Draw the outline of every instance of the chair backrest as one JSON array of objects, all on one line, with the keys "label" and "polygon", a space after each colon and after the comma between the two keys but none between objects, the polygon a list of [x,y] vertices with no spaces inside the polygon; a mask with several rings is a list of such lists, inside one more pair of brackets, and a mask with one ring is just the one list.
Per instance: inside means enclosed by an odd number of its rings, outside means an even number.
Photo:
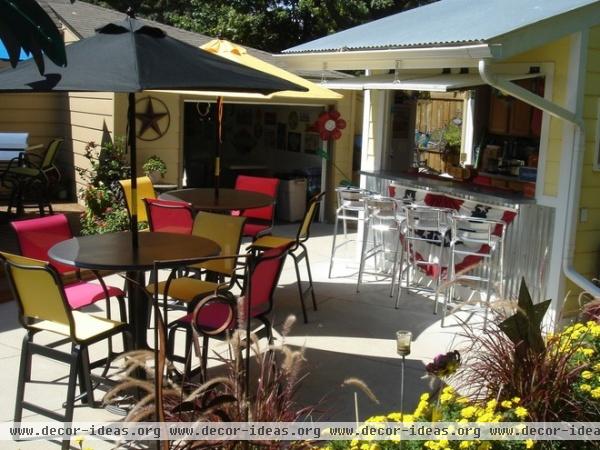
[{"label": "chair backrest", "polygon": [[298,230],[296,239],[298,243],[308,240],[310,233],[310,228],[313,222],[317,212],[318,207],[324,196],[326,192],[322,192],[315,195],[310,201],[306,211],[303,219]]},{"label": "chair backrest", "polygon": [[[242,175],[238,175],[235,184],[235,189],[238,190],[249,191],[261,193],[271,196],[275,200],[276,198],[280,180],[276,178],[257,177]],[[274,204],[264,207],[248,209],[242,212],[242,216],[249,218],[268,221],[272,221],[274,216]]]},{"label": "chair backrest", "polygon": [[[47,262],[49,261],[48,254],[49,249],[54,245],[65,240],[72,238],[73,236],[67,217],[63,214],[57,214],[36,218],[11,222],[12,227],[16,233],[21,255],[30,258]],[[61,273],[70,272],[77,270],[73,267],[53,262],[51,265]]]},{"label": "chair backrest", "polygon": [[54,138],[48,145],[42,161],[41,168],[45,169],[53,166],[58,152],[62,146],[64,139],[60,138]]},{"label": "chair backrest", "polygon": [[405,238],[409,241],[421,241],[444,246],[448,244],[447,240],[452,221],[452,211],[444,208],[436,208],[424,206],[405,206],[404,211],[406,218],[404,223],[405,229]]},{"label": "chair backrest", "polygon": [[369,191],[362,189],[358,188],[346,187],[338,187],[336,189],[338,204],[338,208],[357,211],[363,211],[365,206],[363,200],[368,194],[369,196]]},{"label": "chair backrest", "polygon": [[[155,190],[149,177],[137,177],[137,213],[138,221],[148,221],[145,205],[143,201],[144,198],[156,198]],[[126,206],[130,215],[131,215],[132,196],[131,180],[119,180],[119,183],[123,191],[126,203]]]},{"label": "chair backrest", "polygon": [[32,321],[38,321],[45,320],[69,326],[72,334],[74,329],[72,316],[58,273],[46,262],[0,251],[0,257],[3,261],[11,289],[18,303],[19,309],[19,319],[24,327],[28,328]]},{"label": "chair backrest", "polygon": [[273,301],[273,295],[278,283],[289,247],[287,246],[281,246],[281,247],[270,249],[262,253],[255,261],[250,280],[250,294],[251,310],[257,314],[263,314],[267,313],[271,310]]},{"label": "chair backrest", "polygon": [[[495,243],[499,239],[495,234],[496,228],[499,224],[504,227],[502,224],[495,220],[459,215],[454,215],[452,225],[452,237],[455,242],[459,242],[463,244],[463,252],[472,249],[474,253],[480,254],[494,247]],[[487,245],[487,248],[482,247]]]},{"label": "chair backrest", "polygon": [[378,195],[367,196],[364,200],[365,208],[369,216],[385,219],[395,220],[399,203],[394,199],[390,197],[385,197]]},{"label": "chair backrest", "polygon": [[156,232],[163,232],[185,234],[191,234],[193,225],[193,211],[190,203],[179,201],[171,201],[156,199],[144,198],[145,207],[149,225],[151,231]]},{"label": "chair backrest", "polygon": [[[215,241],[221,248],[220,256],[232,256],[238,254],[241,242],[243,229],[246,218],[205,212],[200,212],[195,216],[192,232],[193,235],[203,237]],[[202,263],[202,267],[230,276],[233,275],[236,265],[236,259],[226,259],[210,260]]]}]

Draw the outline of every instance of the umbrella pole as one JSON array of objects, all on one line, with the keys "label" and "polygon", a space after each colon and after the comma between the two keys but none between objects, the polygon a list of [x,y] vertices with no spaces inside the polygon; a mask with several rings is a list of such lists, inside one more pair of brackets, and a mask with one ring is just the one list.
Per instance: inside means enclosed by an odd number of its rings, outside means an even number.
[{"label": "umbrella pole", "polygon": [[215,199],[219,199],[220,177],[220,161],[221,155],[222,133],[222,119],[223,97],[217,97],[215,116],[216,114],[216,152],[215,161],[214,184],[214,191]]},{"label": "umbrella pole", "polygon": [[138,205],[137,196],[137,159],[136,136],[135,98],[135,93],[128,93],[128,120],[129,130],[128,141],[130,152],[130,160],[131,196],[132,200],[130,206],[131,210],[130,219],[130,229],[132,236],[132,246],[135,250],[139,247],[138,236],[138,222],[137,209]]}]

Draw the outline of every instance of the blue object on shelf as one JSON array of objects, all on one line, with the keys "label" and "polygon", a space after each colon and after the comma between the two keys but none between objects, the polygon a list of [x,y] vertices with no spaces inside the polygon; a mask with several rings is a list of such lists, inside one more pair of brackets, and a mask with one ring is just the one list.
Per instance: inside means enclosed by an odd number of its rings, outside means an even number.
[{"label": "blue object on shelf", "polygon": [[535,167],[525,167],[525,166],[519,168],[519,179],[525,181],[536,181],[537,179],[537,168]]}]

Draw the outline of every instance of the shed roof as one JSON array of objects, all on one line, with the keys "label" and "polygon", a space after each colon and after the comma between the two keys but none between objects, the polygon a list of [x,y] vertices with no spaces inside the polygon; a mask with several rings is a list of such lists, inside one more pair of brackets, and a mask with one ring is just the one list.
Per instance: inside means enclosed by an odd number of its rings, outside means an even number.
[{"label": "shed roof", "polygon": [[[52,10],[52,16],[55,20],[59,19],[80,38],[86,38],[94,35],[96,29],[108,23],[122,20],[126,17],[125,13],[91,4],[80,0],[73,3],[68,0],[38,0],[43,7]],[[214,38],[203,34],[189,31],[167,25],[154,21],[141,18],[139,20],[166,32],[169,36],[197,47],[204,45]],[[345,78],[348,76],[340,72],[330,70],[325,73],[302,70],[293,71],[300,76],[308,78],[323,77],[331,79]],[[250,54],[271,64],[285,67],[281,60],[276,59],[271,53],[254,48],[246,47]]]},{"label": "shed roof", "polygon": [[352,50],[386,49],[414,47],[452,46],[487,43],[501,36],[542,21],[598,2],[598,0],[441,0],[434,3],[409,10],[361,25],[285,50],[284,53],[298,53]]}]

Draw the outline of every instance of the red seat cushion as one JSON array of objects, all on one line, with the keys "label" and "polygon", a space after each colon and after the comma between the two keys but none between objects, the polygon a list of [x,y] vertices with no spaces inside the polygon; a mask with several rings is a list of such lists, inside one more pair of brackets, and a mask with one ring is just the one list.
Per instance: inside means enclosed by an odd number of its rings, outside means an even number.
[{"label": "red seat cushion", "polygon": [[272,228],[270,224],[245,223],[243,229],[243,234],[244,236],[248,236],[255,237],[258,233],[269,229]]},{"label": "red seat cushion", "polygon": [[[275,178],[256,177],[240,175],[236,178],[235,189],[238,190],[249,191],[266,194],[273,197],[274,202],[277,194],[279,183],[279,179]],[[272,221],[274,213],[274,205],[270,205],[265,207],[246,209],[241,215],[248,218]]]},{"label": "red seat cushion", "polygon": [[[65,286],[65,292],[68,302],[72,309],[76,310],[92,304],[98,301],[105,299],[105,293],[100,284],[98,284],[81,281]],[[110,297],[120,297],[124,296],[123,291],[119,288],[106,285]]]},{"label": "red seat cushion", "polygon": [[[209,303],[201,309],[197,317],[197,323],[200,329],[200,330],[213,331],[228,325],[227,329],[234,329],[236,324],[236,320],[231,320],[231,323],[227,324],[231,310],[228,305],[221,303]],[[189,313],[176,321],[186,325],[190,325],[192,320],[192,313]]]}]

